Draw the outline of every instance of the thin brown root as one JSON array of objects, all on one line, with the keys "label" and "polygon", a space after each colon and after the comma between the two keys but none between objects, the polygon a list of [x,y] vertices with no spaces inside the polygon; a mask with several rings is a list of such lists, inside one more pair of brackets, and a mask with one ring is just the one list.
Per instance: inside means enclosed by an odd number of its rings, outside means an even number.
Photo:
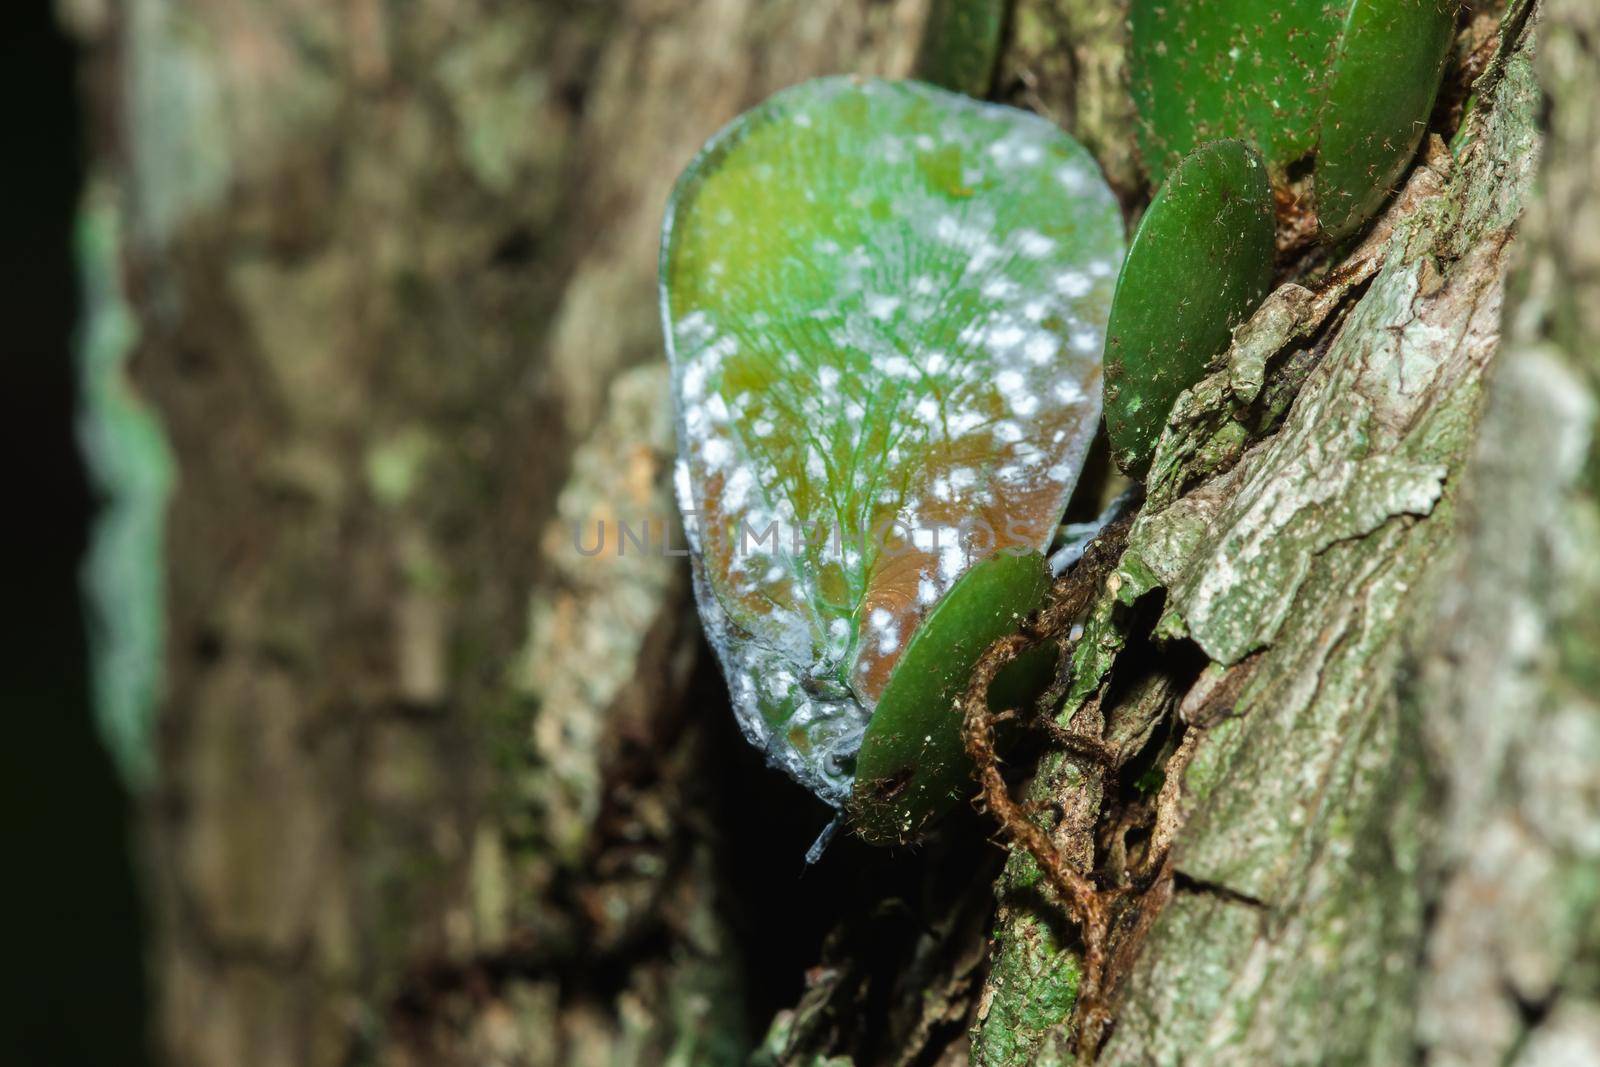
[{"label": "thin brown root", "polygon": [[1072,867],[1048,834],[1030,818],[1028,808],[1012,799],[1002,774],[994,742],[994,726],[1019,714],[1014,708],[992,713],[988,705],[988,690],[1000,671],[1024,652],[1048,641],[1060,642],[1062,652],[1057,682],[1035,710],[1034,718],[1070,753],[1091,760],[1109,776],[1115,769],[1114,753],[1098,739],[1072,733],[1056,723],[1051,712],[1065,694],[1065,668],[1072,649],[1066,635],[1092,603],[1104,579],[1121,554],[1133,517],[1126,516],[1106,528],[1073,570],[1056,581],[1048,604],[1017,633],[996,641],[980,657],[962,700],[963,735],[986,806],[1014,844],[1028,850],[1082,933],[1084,972],[1079,994],[1079,1056],[1088,1060],[1110,1021],[1103,985],[1106,972],[1110,893],[1101,893],[1090,880]]},{"label": "thin brown root", "polygon": [[1104,1013],[1101,1004],[1101,984],[1105,968],[1108,911],[1106,899],[1085,876],[1074,870],[1046,832],[1028,818],[1025,808],[1012,799],[1001,772],[994,747],[994,719],[987,705],[988,688],[1003,667],[1036,643],[1039,635],[1023,633],[1005,637],[991,645],[978,662],[963,701],[963,735],[988,807],[1013,842],[1028,850],[1082,932],[1084,947],[1084,976],[1080,989],[1081,1035],[1098,1034]]},{"label": "thin brown root", "polygon": [[[1047,733],[1057,746],[1072,756],[1094,764],[1099,769],[1108,775],[1115,774],[1117,752],[1114,748],[1098,738],[1074,731],[1048,716],[1041,716],[1036,721],[1037,726]],[[1005,720],[996,716],[993,721],[997,723]]]}]

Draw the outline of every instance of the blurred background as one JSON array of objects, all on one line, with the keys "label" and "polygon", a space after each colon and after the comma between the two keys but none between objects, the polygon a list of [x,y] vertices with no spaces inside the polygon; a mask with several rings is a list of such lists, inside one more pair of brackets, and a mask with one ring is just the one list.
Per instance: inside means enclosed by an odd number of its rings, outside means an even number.
[{"label": "blurred background", "polygon": [[84,174],[82,117],[75,91],[78,57],[47,4],[19,4],[7,8],[0,71],[0,113],[9,136],[4,183],[11,210],[3,251],[8,330],[5,365],[11,395],[23,399],[21,417],[6,421],[6,438],[18,459],[20,504],[8,524],[16,536],[4,586],[13,602],[27,606],[8,649],[12,733],[0,753],[14,920],[0,1046],[8,1063],[146,1063],[148,992],[142,956],[142,915],[130,864],[132,821],[128,797],[93,726],[80,571],[92,501],[73,430],[76,389],[71,344],[81,308],[71,240]]},{"label": "blurred background", "polygon": [[662,481],[672,443],[653,283],[660,216],[671,181],[709,134],[775,89],[826,72],[905,73],[915,52],[927,3],[623,0],[66,1],[12,6],[5,36],[12,232],[5,246],[13,396],[31,398],[16,432],[27,504],[10,585],[31,609],[16,649],[15,734],[5,747],[22,960],[7,998],[7,1063],[735,1063],[756,1049],[778,1011],[798,1003],[847,934],[859,960],[881,945],[884,982],[862,985],[861,1041],[891,1049],[926,1019],[887,1020],[892,990],[936,965],[969,981],[975,961],[935,961],[936,923],[985,921],[935,900],[971,888],[980,827],[953,834],[958,846],[898,858],[841,841],[817,869],[801,860],[828,813],[742,743],[699,635],[680,558],[585,559],[570,551],[572,522],[675,513]]}]

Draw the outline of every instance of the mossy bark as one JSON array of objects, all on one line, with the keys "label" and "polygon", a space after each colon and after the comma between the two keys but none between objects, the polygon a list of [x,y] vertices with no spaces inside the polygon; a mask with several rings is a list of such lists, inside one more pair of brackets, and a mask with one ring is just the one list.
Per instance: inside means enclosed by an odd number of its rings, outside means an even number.
[{"label": "mossy bark", "polygon": [[[1595,167],[1593,82],[1599,69],[1590,4],[1512,4],[1501,40],[1450,149],[1438,141],[1378,229],[1316,292],[1281,290],[1237,341],[1225,369],[1197,387],[1180,407],[1154,467],[1149,498],[1075,659],[1079,670],[1064,722],[1176,722],[1159,759],[1167,780],[1152,820],[1160,848],[1071,813],[1086,789],[1106,797],[1095,771],[1051,759],[1032,787],[1068,854],[1099,857],[1107,882],[1137,882],[1117,863],[1147,856],[1160,874],[1124,899],[1112,1026],[1096,1062],[1150,1064],[1586,1062],[1600,1057],[1596,988],[1600,925],[1600,707],[1595,698],[1596,543],[1594,239],[1600,233],[1588,184]],[[1072,931],[1046,925],[1030,856],[1015,855],[1001,884],[1000,949],[975,1041],[976,1062],[1002,1065],[1073,1056],[1072,1012],[1046,984],[1075,961]],[[1294,379],[1292,407],[1258,403],[1275,378]]]},{"label": "mossy bark", "polygon": [[[671,514],[665,391],[653,287],[658,217],[673,177],[708,134],[771,90],[819,72],[906,73],[915,57],[927,3],[610,1],[586,6],[441,0],[410,6],[72,0],[61,7],[87,45],[98,166],[85,211],[85,271],[92,300],[84,363],[108,386],[88,406],[111,441],[144,443],[148,466],[99,472],[122,503],[124,551],[165,559],[163,586],[97,586],[107,648],[159,649],[161,669],[118,694],[112,728],[141,802],[164,1055],[171,1063],[640,1063],[769,1062],[1051,1062],[1075,1055],[1076,938],[1022,852],[999,875],[997,916],[982,834],[888,860],[844,851],[876,878],[845,893],[822,871],[813,904],[832,925],[800,998],[761,1039],[749,989],[766,982],[762,936],[813,917],[765,916],[754,877],[716,797],[732,727],[703,671],[681,558],[573,551],[573,524]],[[1047,754],[1031,787],[1065,856],[1129,886],[1114,933],[1115,1016],[1100,1057],[1115,1063],[1545,1062],[1564,1046],[1600,1055],[1600,708],[1600,446],[1593,432],[1600,367],[1596,16],[1587,0],[1517,4],[1453,144],[1435,143],[1380,226],[1318,290],[1280,289],[1216,374],[1192,392],[1154,462],[1151,494],[1080,642],[1066,723],[1101,734],[1131,760],[1118,780]],[[1089,0],[1016,0],[993,91],[1050,115],[1094,148],[1130,209],[1142,197],[1120,69],[1121,14]]]}]

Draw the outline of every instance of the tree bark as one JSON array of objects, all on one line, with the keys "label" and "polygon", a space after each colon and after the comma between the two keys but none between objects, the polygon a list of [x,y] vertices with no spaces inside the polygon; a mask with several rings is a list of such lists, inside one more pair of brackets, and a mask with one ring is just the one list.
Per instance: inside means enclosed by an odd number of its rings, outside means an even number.
[{"label": "tree bark", "polygon": [[[1592,94],[1573,91],[1596,75],[1590,6],[1513,4],[1472,108],[1449,151],[1438,142],[1379,228],[1316,293],[1281,289],[1237,340],[1226,369],[1194,390],[1176,415],[1146,503],[1077,658],[1081,671],[1063,720],[1106,724],[1111,737],[1156,718],[1179,725],[1161,752],[1166,776],[1145,848],[1161,873],[1124,908],[1115,1023],[1099,1063],[1600,1063],[1595,993],[1600,713],[1595,701],[1594,211],[1585,189],[1594,172]],[[1075,981],[1072,941],[1053,923],[1030,857],[1014,855],[1001,889],[1000,947],[975,1048],[978,1063],[1045,1060],[1069,1046],[1071,997],[1043,996]],[[1068,854],[1121,856],[1126,827],[1072,814],[1108,798],[1095,772],[1049,761],[1033,792],[1065,813],[1055,832]],[[1264,379],[1304,377],[1280,426],[1251,444]],[[1540,148],[1540,100],[1533,60],[1542,38],[1551,136],[1541,185],[1529,189]],[[1526,234],[1512,238],[1525,204],[1534,206]]]},{"label": "tree bark", "polygon": [[[104,730],[139,793],[162,1058],[179,1064],[819,1062],[1065,1062],[1077,1054],[1078,939],[1025,851],[1001,858],[979,816],[917,854],[877,853],[847,842],[798,883],[804,844],[824,816],[742,747],[696,627],[681,558],[619,551],[618,520],[671,534],[670,433],[654,291],[657,230],[671,180],[716,127],[782,85],[832,71],[906,75],[922,32],[926,2],[613,0],[592,4],[435,0],[413,5],[69,0],[61,8],[86,45],[97,164],[84,209],[86,415],[92,465],[117,503],[98,532],[91,569]],[[1441,132],[1375,231],[1311,288],[1281,288],[1173,417],[1142,509],[1087,621],[1061,723],[1112,745],[1117,774],[1046,752],[1029,786],[1059,850],[1121,893],[1114,897],[1112,1023],[1095,1044],[1103,1063],[1555,1063],[1564,1050],[1600,1060],[1600,507],[1594,424],[1600,338],[1596,18],[1587,0],[1516,1],[1505,17],[1486,6],[1465,20],[1454,85],[1434,119]],[[1121,13],[1093,0],[1017,0],[994,93],[1049,115],[1091,146],[1131,211],[1141,200],[1121,67]],[[602,521],[613,530],[594,557],[574,550]]]}]

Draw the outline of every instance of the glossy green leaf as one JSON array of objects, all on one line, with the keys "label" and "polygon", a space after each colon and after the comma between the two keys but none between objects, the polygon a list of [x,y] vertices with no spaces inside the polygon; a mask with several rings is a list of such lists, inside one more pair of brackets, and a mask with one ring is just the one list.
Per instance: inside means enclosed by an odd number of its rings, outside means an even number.
[{"label": "glossy green leaf", "polygon": [[1415,153],[1431,112],[1453,36],[1457,6],[1454,0],[1357,0],[1351,11],[1324,103],[1315,173],[1316,202],[1320,224],[1329,236],[1338,239],[1356,230],[1382,206]]},{"label": "glossy green leaf", "polygon": [[[993,642],[1015,631],[1022,619],[1042,605],[1051,584],[1043,556],[1035,553],[1022,556],[1000,554],[967,571],[914,634],[880,699],[861,746],[850,810],[852,824],[868,840],[889,843],[918,837],[935,817],[976,793],[961,733],[961,716],[957,706],[979,657]],[[1046,665],[1053,665],[1052,649],[1045,647]]]},{"label": "glossy green leaf", "polygon": [[1100,360],[1113,280],[1123,249],[1120,213],[1091,156],[1043,118],[922,85],[831,78],[787,89],[737,120],[713,140],[682,177],[667,212],[662,259],[662,308],[679,422],[678,494],[691,528],[698,602],[745,734],[775,763],[835,806],[845,803],[862,734],[907,643],[967,568],[1005,548],[1039,550],[1047,546],[1074,484],[1099,418]]},{"label": "glossy green leaf", "polygon": [[1131,7],[1130,83],[1140,118],[1140,150],[1153,183],[1160,185],[1178,162],[1203,143],[1220,139],[1240,139],[1256,145],[1277,177],[1314,148],[1326,74],[1331,64],[1350,0],[1133,0]]},{"label": "glossy green leaf", "polygon": [[1231,140],[1208,143],[1184,159],[1159,191],[1138,228],[1119,277],[1108,330],[1105,373],[1105,415],[1114,461],[1129,475],[1143,475],[1178,394],[1202,378],[1210,361],[1228,346],[1232,330],[1256,308],[1270,287],[1274,249],[1274,227],[1270,188],[1260,156],[1243,142]]},{"label": "glossy green leaf", "polygon": [[916,77],[931,84],[979,98],[987,95],[994,76],[1005,12],[1005,0],[932,0],[915,66]]},{"label": "glossy green leaf", "polygon": [[1312,163],[1317,204],[1324,229],[1333,237],[1354,231],[1378,210],[1415,150],[1426,124],[1440,79],[1458,5],[1456,0],[1131,0],[1130,84],[1140,118],[1139,143],[1148,174],[1159,185],[1179,159],[1206,141],[1236,137],[1261,151],[1275,186],[1289,184],[1297,164]]}]

